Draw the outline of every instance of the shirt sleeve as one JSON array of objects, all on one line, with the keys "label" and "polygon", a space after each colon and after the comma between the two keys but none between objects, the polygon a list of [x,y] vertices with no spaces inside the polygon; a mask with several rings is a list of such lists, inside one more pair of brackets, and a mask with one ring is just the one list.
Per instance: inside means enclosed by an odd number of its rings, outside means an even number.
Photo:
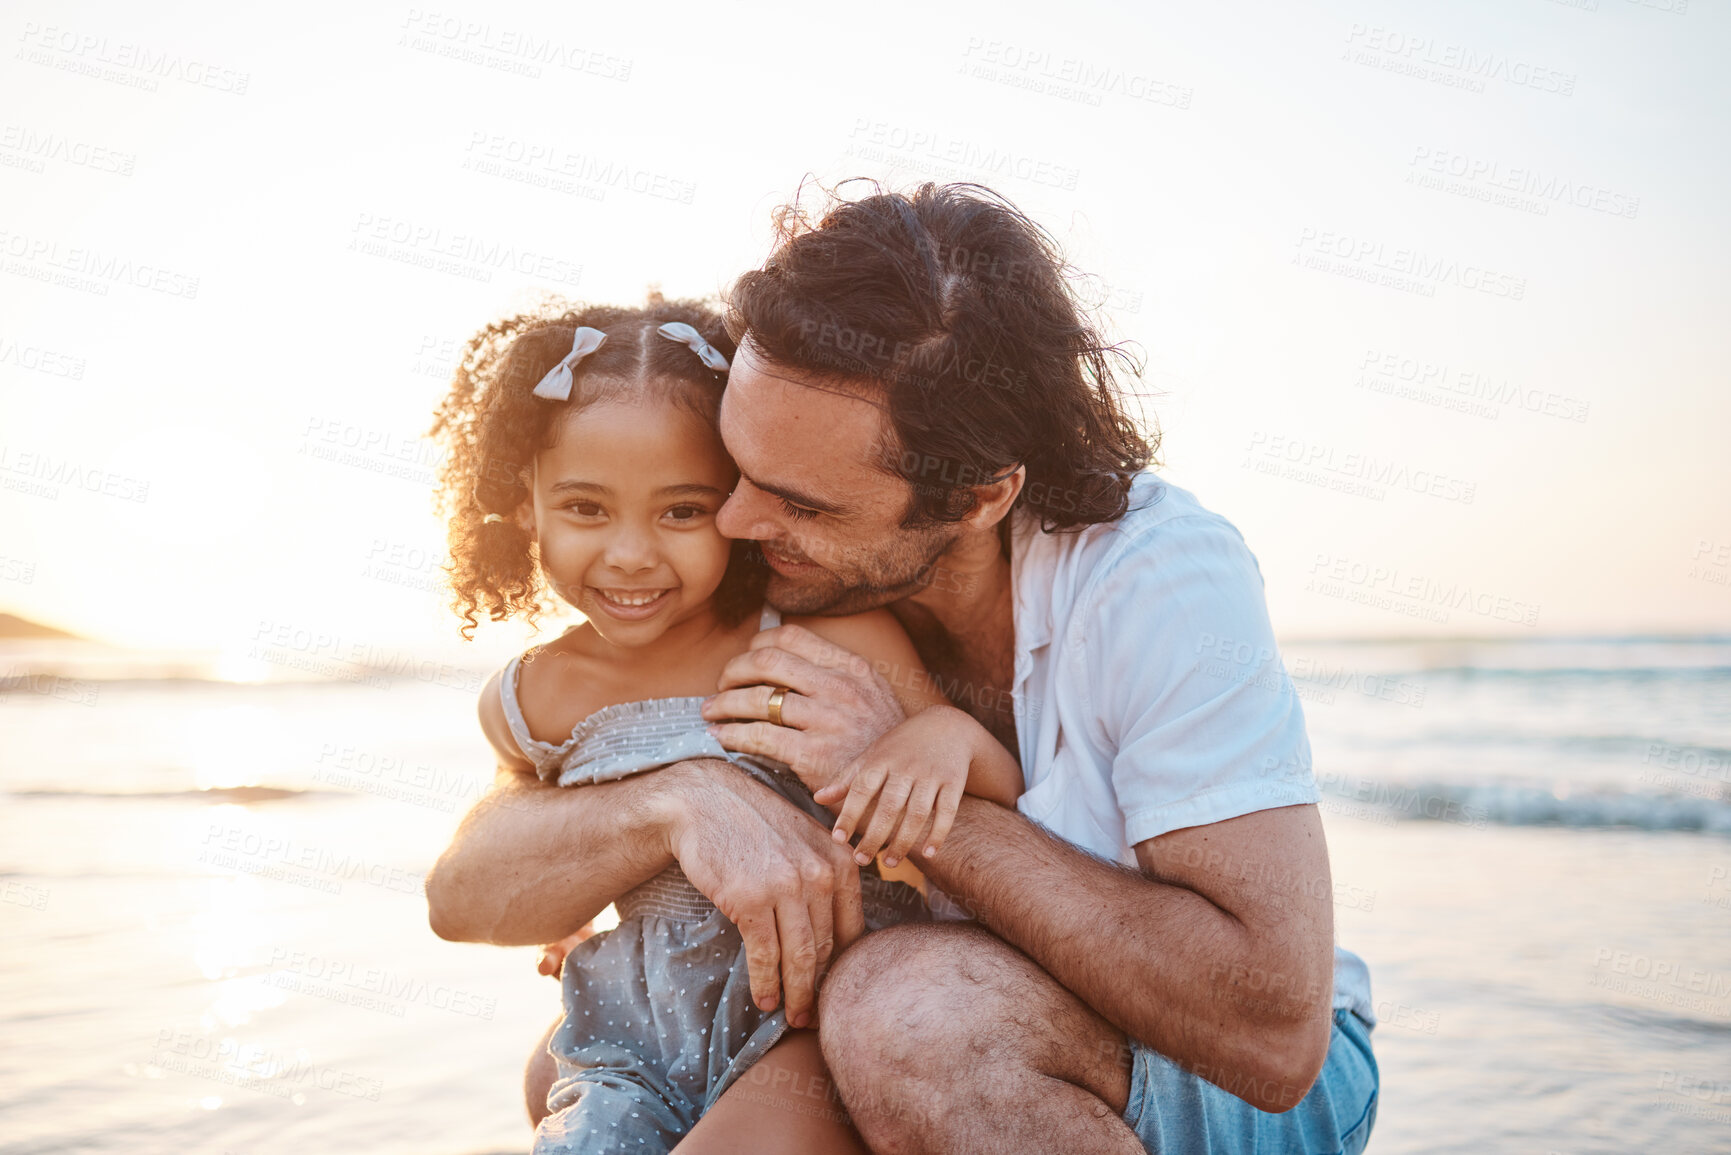
[{"label": "shirt sleeve", "polygon": [[1093,737],[1112,755],[1111,774],[1129,845],[1179,829],[1209,824],[1260,810],[1318,801],[1302,708],[1280,658],[1268,616],[1260,570],[1234,527],[1210,514],[1179,517],[1150,528],[1128,546],[1097,584],[1089,599],[1084,646],[1090,713],[1102,730]]}]

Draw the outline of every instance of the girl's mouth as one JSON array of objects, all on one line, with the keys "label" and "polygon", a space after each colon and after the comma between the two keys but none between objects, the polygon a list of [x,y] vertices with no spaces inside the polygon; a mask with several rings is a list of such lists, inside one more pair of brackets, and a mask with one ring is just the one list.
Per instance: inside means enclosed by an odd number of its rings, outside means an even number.
[{"label": "girl's mouth", "polygon": [[594,599],[609,616],[621,621],[639,621],[654,616],[667,602],[673,591],[669,589],[650,590],[644,589],[615,589],[607,590],[591,587]]}]

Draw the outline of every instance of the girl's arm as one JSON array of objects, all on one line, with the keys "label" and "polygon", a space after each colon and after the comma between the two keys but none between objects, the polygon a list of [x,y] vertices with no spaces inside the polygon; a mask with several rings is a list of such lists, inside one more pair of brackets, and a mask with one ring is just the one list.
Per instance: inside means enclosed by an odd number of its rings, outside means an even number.
[{"label": "girl's arm", "polygon": [[890,685],[908,718],[872,747],[869,758],[860,758],[813,794],[816,801],[838,814],[831,836],[843,844],[859,833],[854,860],[863,866],[883,851],[882,866],[896,869],[913,849],[932,855],[944,842],[964,792],[1012,809],[1024,788],[1021,769],[1010,752],[973,717],[951,705],[936,687],[899,622],[885,610],[842,618],[805,618],[796,623],[825,641],[863,659]]},{"label": "girl's arm", "polygon": [[538,777],[535,766],[523,754],[510,730],[503,708],[500,685],[503,671],[495,673],[481,691],[477,707],[478,718],[483,732],[493,750],[497,760],[499,773],[533,778]]}]

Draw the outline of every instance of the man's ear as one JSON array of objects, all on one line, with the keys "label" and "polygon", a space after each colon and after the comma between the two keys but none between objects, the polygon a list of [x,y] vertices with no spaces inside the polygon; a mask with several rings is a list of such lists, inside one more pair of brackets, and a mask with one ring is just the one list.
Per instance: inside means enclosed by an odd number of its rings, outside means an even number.
[{"label": "man's ear", "polygon": [[1026,482],[1026,465],[1018,465],[1013,472],[990,484],[973,487],[976,500],[974,508],[962,521],[974,529],[992,529],[1009,513]]}]

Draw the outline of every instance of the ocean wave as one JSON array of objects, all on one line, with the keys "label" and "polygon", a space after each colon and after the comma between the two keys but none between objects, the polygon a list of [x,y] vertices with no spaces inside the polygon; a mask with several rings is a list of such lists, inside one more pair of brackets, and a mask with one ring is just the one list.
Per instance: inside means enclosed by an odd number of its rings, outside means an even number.
[{"label": "ocean wave", "polygon": [[1394,821],[1433,821],[1466,825],[1549,826],[1580,829],[1619,828],[1659,831],[1694,831],[1731,836],[1731,787],[1721,784],[1719,798],[1635,791],[1567,790],[1528,784],[1494,783],[1361,783],[1349,791],[1323,784],[1325,810],[1342,810],[1346,800],[1370,813],[1386,816]]},{"label": "ocean wave", "polygon": [[10,798],[64,798],[122,800],[150,800],[197,801],[212,804],[252,804],[318,795],[340,796],[347,792],[263,786],[238,786],[195,789],[148,791],[114,791],[63,789],[42,790],[32,789],[4,791],[4,796]]},{"label": "ocean wave", "polygon": [[1376,733],[1376,746],[1379,750],[1444,749],[1458,755],[1462,748],[1538,749],[1556,758],[1632,755],[1643,765],[1666,765],[1665,759],[1675,759],[1687,753],[1692,774],[1702,766],[1731,766],[1731,747],[1671,737],[1630,733],[1600,734],[1569,733],[1561,729],[1567,722],[1553,723],[1553,730],[1517,729],[1516,724],[1500,727],[1476,719],[1474,729],[1463,729],[1454,718],[1425,727]]},{"label": "ocean wave", "polygon": [[1614,1004],[1598,1006],[1598,1013],[1623,1025],[1632,1026],[1649,1032],[1657,1030],[1689,1037],[1705,1036],[1718,1039],[1731,1033],[1731,1022],[1709,1018],[1680,1015],[1657,1010]]},{"label": "ocean wave", "polygon": [[[298,676],[295,671],[273,673],[263,680],[237,680],[206,672],[159,666],[128,667],[118,671],[108,666],[38,663],[0,676],[0,695],[34,693],[43,697],[56,696],[56,691],[83,684],[119,689],[207,691],[211,689],[268,693],[297,688],[347,688],[356,685],[426,682],[430,679],[386,668],[356,665],[351,668],[333,666],[335,673]],[[450,666],[446,683],[462,688],[472,681],[479,687],[497,667],[489,669]]]},{"label": "ocean wave", "polygon": [[1298,656],[1323,665],[1339,664],[1355,670],[1413,677],[1564,680],[1622,679],[1638,683],[1685,677],[1725,678],[1731,671],[1731,639],[1719,634],[1689,638],[1678,637],[1479,639],[1335,640],[1309,639],[1282,641],[1281,648],[1290,666]]},{"label": "ocean wave", "polygon": [[1417,668],[1393,671],[1383,676],[1432,677],[1497,680],[1512,679],[1534,682],[1554,680],[1646,681],[1663,680],[1703,681],[1731,678],[1731,666],[1715,665],[1689,666],[1628,666],[1606,667],[1575,666],[1526,667],[1510,666],[1457,665]]}]

